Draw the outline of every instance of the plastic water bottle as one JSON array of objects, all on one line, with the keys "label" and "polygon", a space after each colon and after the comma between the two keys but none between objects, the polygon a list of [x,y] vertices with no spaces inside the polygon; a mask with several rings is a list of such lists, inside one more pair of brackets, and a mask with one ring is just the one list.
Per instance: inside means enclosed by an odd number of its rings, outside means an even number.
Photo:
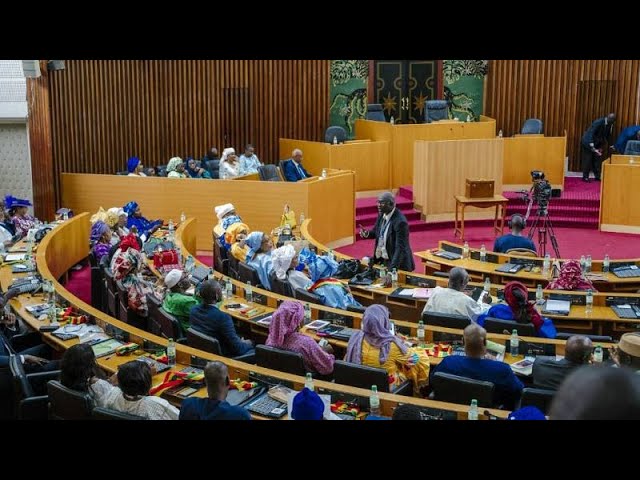
[{"label": "plastic water bottle", "polygon": [[543,289],[541,284],[538,284],[536,288],[536,304],[540,305],[544,303]]},{"label": "plastic water bottle", "polygon": [[586,295],[585,312],[589,314],[590,313],[592,313],[593,309],[593,293],[592,289],[588,289]]},{"label": "plastic water bottle", "polygon": [[192,273],[195,267],[195,262],[193,256],[189,255],[185,263],[185,271],[190,274],[191,273]]},{"label": "plastic water bottle", "polygon": [[67,221],[69,218],[68,213],[69,212],[65,211],[64,210],[62,218],[64,220],[62,221]]},{"label": "plastic water bottle", "polygon": [[486,248],[484,244],[481,245],[480,254],[480,261],[482,262],[486,262]]},{"label": "plastic water bottle", "polygon": [[503,137],[503,132],[501,128],[498,133],[498,137],[501,138]]},{"label": "plastic water bottle", "polygon": [[544,276],[548,276],[550,271],[551,262],[550,255],[546,254],[544,258],[543,265],[543,269],[542,273]]},{"label": "plastic water bottle", "polygon": [[334,135],[333,140],[333,144],[336,145],[338,144],[337,136]]},{"label": "plastic water bottle", "polygon": [[228,279],[225,287],[227,299],[228,299],[232,298],[233,294],[233,285],[231,279]]},{"label": "plastic water bottle", "polygon": [[510,354],[513,356],[517,356],[519,353],[519,340],[518,336],[517,329],[513,329],[512,334],[510,338]]},{"label": "plastic water bottle", "polygon": [[395,124],[395,120],[393,116],[391,116],[390,119],[390,124],[393,125]]},{"label": "plastic water bottle", "polygon": [[470,250],[468,242],[465,241],[463,248],[463,257],[464,259],[468,259],[470,254]]},{"label": "plastic water bottle", "polygon": [[391,276],[392,286],[393,288],[397,288],[398,284],[398,276],[397,269],[395,268],[392,269]]},{"label": "plastic water bottle", "polygon": [[185,213],[183,212],[182,211],[180,218],[180,222],[183,223],[185,222],[187,218]]},{"label": "plastic water bottle", "polygon": [[170,219],[168,223],[168,236],[170,241],[173,241],[175,237],[174,236],[174,224],[172,219]]},{"label": "plastic water bottle", "polygon": [[603,273],[608,273],[610,269],[610,259],[608,255],[608,254],[604,256],[603,263]]},{"label": "plastic water bottle", "polygon": [[580,258],[580,264],[582,273],[585,273],[586,269],[586,259],[584,255],[583,254]]},{"label": "plastic water bottle", "polygon": [[306,373],[305,384],[305,388],[309,389],[310,391],[314,391],[314,387],[313,378],[311,373]]},{"label": "plastic water bottle", "polygon": [[305,218],[304,213],[301,213],[300,216],[299,226],[301,227],[305,220]]},{"label": "plastic water bottle", "polygon": [[478,420],[478,404],[476,399],[472,399],[469,410],[468,415],[468,420]]},{"label": "plastic water bottle", "polygon": [[592,259],[591,255],[587,255],[586,259],[585,268],[586,273],[587,273],[591,272],[592,264]]},{"label": "plastic water bottle", "polygon": [[425,332],[424,323],[421,319],[418,323],[417,333],[418,343],[420,347],[424,347],[425,343]]},{"label": "plastic water bottle", "polygon": [[597,345],[594,350],[593,359],[594,362],[598,363],[602,363],[603,361],[603,350],[601,346],[602,345]]},{"label": "plastic water bottle", "polygon": [[311,311],[309,303],[308,302],[304,304],[304,323],[305,325],[311,322]]},{"label": "plastic water bottle", "polygon": [[380,406],[380,402],[378,394],[377,385],[371,385],[371,393],[369,401],[370,403],[370,414],[372,415],[379,416],[381,413]]},{"label": "plastic water bottle", "polygon": [[469,114],[468,113],[466,120],[466,122],[471,122],[471,118]]},{"label": "plastic water bottle", "polygon": [[175,341],[171,338],[169,338],[167,348],[167,353],[168,365],[172,367],[176,365],[176,348]]},{"label": "plastic water bottle", "polygon": [[246,282],[245,293],[245,300],[250,303],[253,302],[253,298],[252,291],[251,282],[249,281]]},{"label": "plastic water bottle", "polygon": [[484,284],[484,292],[490,293],[491,287],[491,282],[490,277],[487,276],[485,279]]}]

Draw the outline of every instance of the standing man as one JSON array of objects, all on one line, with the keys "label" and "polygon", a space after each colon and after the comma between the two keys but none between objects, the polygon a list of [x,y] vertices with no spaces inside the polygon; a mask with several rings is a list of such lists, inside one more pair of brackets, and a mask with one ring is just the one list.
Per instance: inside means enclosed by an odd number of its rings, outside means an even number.
[{"label": "standing man", "polygon": [[394,269],[408,271],[413,271],[415,267],[412,251],[409,242],[409,228],[407,220],[403,213],[395,207],[395,198],[391,192],[384,192],[377,199],[378,217],[374,229],[369,231],[363,229],[360,234],[364,238],[375,237],[373,264],[383,264],[390,270]]},{"label": "standing man", "polygon": [[594,121],[584,134],[581,141],[583,176],[582,181],[589,182],[589,174],[591,170],[594,172],[595,180],[600,181],[601,164],[603,159],[604,149],[606,145],[611,145],[611,136],[616,117],[616,113],[610,113],[605,117],[599,118]]},{"label": "standing man", "polygon": [[283,163],[283,173],[286,180],[292,182],[296,182],[303,179],[311,177],[312,175],[306,171],[302,165],[303,154],[300,149],[294,149],[292,153],[292,158],[284,162]]}]

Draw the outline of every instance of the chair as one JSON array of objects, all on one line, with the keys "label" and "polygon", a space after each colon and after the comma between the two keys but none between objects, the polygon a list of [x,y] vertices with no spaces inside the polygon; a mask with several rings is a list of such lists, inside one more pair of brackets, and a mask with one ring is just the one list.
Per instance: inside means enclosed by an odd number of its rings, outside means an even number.
[{"label": "chair", "polygon": [[89,255],[89,261],[91,270],[91,305],[104,312],[105,306],[103,303],[105,297],[104,292],[104,284],[105,286],[103,271],[101,267],[98,263],[94,254],[91,251]]},{"label": "chair", "polygon": [[214,256],[213,261],[214,269],[224,275],[228,275],[228,270],[229,266],[228,255],[227,251],[223,248],[222,248],[218,239],[213,239],[213,248]]},{"label": "chair", "polygon": [[548,414],[554,396],[556,392],[551,390],[529,387],[527,387],[522,390],[522,394],[520,403],[520,407],[530,406],[534,406],[538,408],[546,414]]},{"label": "chair", "polygon": [[256,364],[259,366],[296,375],[305,376],[307,371],[305,367],[302,354],[263,345],[256,345]]},{"label": "chair", "polygon": [[536,337],[537,333],[534,325],[531,323],[524,324],[509,320],[497,319],[498,318],[486,317],[484,326],[485,330],[490,333],[503,333],[505,330],[509,332],[516,330],[519,336]]},{"label": "chair", "polygon": [[[466,317],[457,315],[448,314],[433,312],[424,312],[422,315],[422,319],[425,325],[429,325],[450,328],[463,329],[471,323],[470,319]],[[437,342],[442,341],[447,342],[459,340],[461,339],[461,335],[449,334],[450,333],[433,332],[433,340]]]},{"label": "chair", "polygon": [[279,169],[276,165],[270,164],[265,165],[258,166],[258,173],[261,181],[283,181],[283,179]]},{"label": "chair", "polygon": [[120,281],[115,281],[118,294],[118,319],[137,328],[145,330],[147,329],[147,319],[137,314],[134,310],[129,307],[128,300],[128,291]]},{"label": "chair", "polygon": [[119,309],[118,292],[115,279],[109,267],[104,267],[103,272],[106,280],[107,294],[107,312],[110,316],[118,318],[119,314]]},{"label": "chair", "polygon": [[543,134],[543,123],[540,119],[532,118],[528,118],[524,123],[521,130],[521,134]]},{"label": "chair", "polygon": [[[609,342],[613,342],[612,336],[594,335],[579,333],[579,335],[585,336],[592,340],[592,342],[605,343]],[[570,336],[577,335],[576,333],[558,332],[556,338],[556,339],[567,340]]]},{"label": "chair", "polygon": [[147,418],[142,416],[136,415],[107,408],[103,407],[94,407],[91,413],[91,418],[95,420],[147,420]]},{"label": "chair", "polygon": [[60,374],[59,370],[54,371],[26,374],[21,360],[19,355],[10,355],[9,364],[13,379],[14,397],[18,419],[31,420],[47,420],[48,416],[48,407],[49,399],[46,393],[46,387],[47,381],[59,379]]},{"label": "chair", "polygon": [[[188,328],[186,334],[186,341],[188,346],[194,348],[218,355],[223,356],[218,338],[210,336],[192,328]],[[235,360],[251,363],[255,362],[255,352],[251,352],[231,358]]]},{"label": "chair", "polygon": [[530,249],[524,248],[511,248],[504,253],[509,254],[510,254],[522,256],[534,257],[538,257],[538,255],[536,251]]},{"label": "chair", "polygon": [[156,170],[156,176],[161,177],[167,177],[167,174],[166,165],[158,165],[155,170]]},{"label": "chair", "polygon": [[[228,276],[229,276],[234,279],[238,280],[239,278],[239,265],[240,261],[235,257],[233,255],[227,254],[228,264]],[[224,250],[221,250],[221,254],[222,252]]]},{"label": "chair", "polygon": [[173,315],[167,312],[163,308],[159,308],[156,313],[156,321],[158,322],[161,334],[165,338],[173,338],[178,343],[185,338],[180,321]]},{"label": "chair", "polygon": [[432,385],[434,394],[436,400],[461,404],[470,404],[472,399],[477,399],[478,406],[489,407],[493,406],[493,400],[494,384],[490,382],[471,379],[441,372],[435,372],[432,377]]},{"label": "chair", "polygon": [[351,305],[347,305],[347,311],[349,311],[359,313],[364,313],[366,309],[367,308],[363,306]]},{"label": "chair", "polygon": [[278,279],[274,270],[270,274],[271,291],[277,294],[289,297],[293,297],[293,290],[291,284],[286,280],[282,280]]},{"label": "chair", "polygon": [[252,286],[255,286],[260,288],[264,288],[261,283],[257,270],[253,267],[249,265],[244,262],[238,262],[238,280],[246,284],[249,280]]},{"label": "chair", "polygon": [[425,123],[430,123],[435,121],[444,120],[448,119],[448,102],[445,100],[427,100],[425,103]]},{"label": "chair", "polygon": [[381,104],[368,104],[367,107],[366,120],[386,122],[386,118],[385,117],[383,108]]},{"label": "chair", "polygon": [[117,175],[122,176],[128,176],[129,172],[127,171],[119,171],[115,174]]},{"label": "chair", "polygon": [[81,392],[70,389],[64,386],[58,380],[50,380],[47,385],[49,400],[49,418],[56,420],[83,420],[90,419],[93,406],[93,401],[90,393]]},{"label": "chair", "polygon": [[300,288],[293,289],[293,295],[295,299],[305,302],[317,304],[322,305],[322,301],[320,296],[314,293]]},{"label": "chair", "polygon": [[334,137],[337,141],[337,143],[344,143],[347,139],[347,132],[343,127],[339,126],[331,126],[326,129],[325,135],[325,143],[334,143]]},{"label": "chair", "polygon": [[379,368],[351,363],[341,360],[335,360],[334,365],[333,377],[336,383],[361,388],[370,389],[372,385],[377,385],[379,392],[389,392],[395,394],[408,396],[412,396],[412,381],[406,381],[401,384],[390,391],[387,371],[383,368]]}]

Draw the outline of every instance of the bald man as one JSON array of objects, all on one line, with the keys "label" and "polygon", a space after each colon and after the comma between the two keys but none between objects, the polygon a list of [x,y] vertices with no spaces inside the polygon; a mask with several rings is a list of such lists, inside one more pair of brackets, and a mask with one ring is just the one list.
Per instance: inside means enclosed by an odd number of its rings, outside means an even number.
[{"label": "bald man", "polygon": [[292,182],[296,182],[303,179],[313,176],[305,170],[302,164],[303,156],[303,152],[299,149],[294,149],[292,153],[292,158],[287,160],[283,162],[283,173],[287,181]]},{"label": "bald man", "polygon": [[532,373],[534,387],[553,390],[557,390],[564,380],[572,371],[581,366],[592,362],[593,345],[591,339],[582,335],[573,335],[567,339],[565,347],[565,357],[557,361],[555,357],[543,356],[538,356],[534,362]]},{"label": "bald man", "polygon": [[437,287],[434,290],[428,302],[423,309],[423,313],[430,312],[464,316],[468,317],[472,322],[476,322],[478,317],[489,310],[492,299],[490,295],[483,295],[480,304],[464,292],[467,286],[469,280],[469,276],[466,270],[460,267],[454,267],[449,273],[449,280],[447,288]]},{"label": "bald man", "polygon": [[384,192],[377,199],[378,218],[373,230],[361,230],[360,234],[364,238],[374,238],[373,264],[384,264],[390,270],[414,271],[415,266],[413,255],[409,241],[409,228],[407,220],[403,213],[396,208],[394,195],[390,192]]},{"label": "bald man", "polygon": [[616,119],[616,113],[609,113],[607,116],[596,119],[585,132],[581,140],[582,163],[583,169],[583,181],[588,182],[590,181],[589,177],[590,171],[593,171],[596,181],[600,181],[601,166],[602,160],[608,157],[608,152],[604,151],[608,145],[612,145],[611,137]]},{"label": "bald man", "polygon": [[[502,407],[506,409],[513,409],[521,395],[523,385],[511,369],[508,364],[501,362],[484,358],[486,353],[486,330],[476,324],[471,324],[465,328],[463,333],[465,352],[465,356],[456,355],[445,357],[442,362],[431,369],[430,378],[431,385],[433,376],[437,372],[442,372],[472,379],[491,382],[495,386],[494,390],[493,405]],[[437,390],[435,394],[437,400]]]}]

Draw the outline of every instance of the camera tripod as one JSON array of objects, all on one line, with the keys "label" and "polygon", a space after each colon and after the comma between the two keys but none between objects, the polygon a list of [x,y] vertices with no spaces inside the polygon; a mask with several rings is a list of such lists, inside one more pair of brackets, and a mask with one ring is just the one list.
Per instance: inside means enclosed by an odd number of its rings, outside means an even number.
[{"label": "camera tripod", "polygon": [[549,235],[556,258],[560,258],[560,255],[557,241],[551,220],[548,213],[548,204],[547,206],[538,208],[537,214],[530,226],[528,237],[531,241],[536,229],[538,233],[538,247],[540,256],[544,257],[546,255],[547,237],[547,233]]}]

